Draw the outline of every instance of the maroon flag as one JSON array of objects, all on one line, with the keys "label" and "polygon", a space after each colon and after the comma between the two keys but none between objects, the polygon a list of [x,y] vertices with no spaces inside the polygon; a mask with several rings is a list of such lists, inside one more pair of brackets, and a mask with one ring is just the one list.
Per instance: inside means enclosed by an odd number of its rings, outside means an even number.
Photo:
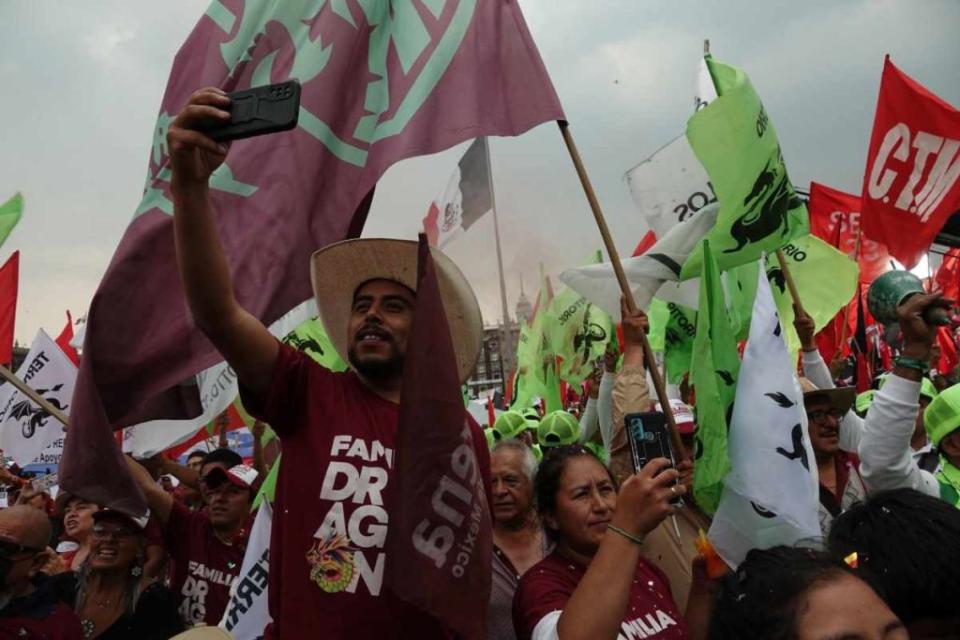
[{"label": "maroon flag", "polygon": [[302,3],[220,0],[212,3],[177,54],[156,124],[143,200],[126,231],[92,301],[60,477],[62,487],[101,504],[140,511],[144,503],[128,476],[109,430],[150,418],[183,418],[185,399],[199,412],[196,389],[180,383],[222,358],[190,320],[176,266],[171,214],[170,169],[165,143],[167,127],[192,93],[208,84],[230,91],[297,78],[303,87],[298,127],[289,132],[237,141],[210,182],[212,202],[239,303],[267,324],[310,297],[309,257],[316,248],[360,233],[375,183],[388,167],[401,159],[441,151],[465,140],[487,135],[517,135],[541,122],[563,118],[562,109],[516,2],[489,0],[326,2],[307,12]]},{"label": "maroon flag", "polygon": [[0,364],[9,365],[12,361],[12,349],[14,338],[16,311],[16,305],[18,296],[19,256],[19,251],[14,251],[10,258],[0,268]]},{"label": "maroon flag", "polygon": [[417,301],[404,369],[396,451],[395,484],[387,499],[391,521],[386,540],[387,555],[386,582],[397,595],[430,614],[463,639],[485,639],[485,618],[491,585],[492,524],[480,460],[475,452],[487,443],[476,441],[473,425],[463,403],[455,354],[427,238],[419,235]]}]

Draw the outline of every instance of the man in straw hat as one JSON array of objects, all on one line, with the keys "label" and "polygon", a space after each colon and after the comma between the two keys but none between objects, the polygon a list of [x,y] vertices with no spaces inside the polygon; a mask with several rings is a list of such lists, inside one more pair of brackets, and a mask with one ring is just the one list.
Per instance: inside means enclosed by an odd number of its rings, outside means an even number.
[{"label": "man in straw hat", "polygon": [[[400,599],[384,586],[385,542],[390,515],[385,508],[385,494],[391,487],[403,369],[417,296],[417,242],[382,239],[351,240],[327,246],[314,254],[309,266],[321,318],[335,348],[352,369],[342,375],[325,369],[304,354],[278,342],[258,319],[238,305],[208,199],[208,178],[224,159],[225,150],[200,132],[205,120],[225,117],[226,99],[217,89],[200,90],[171,125],[168,136],[177,252],[186,296],[196,322],[238,374],[244,407],[272,426],[282,440],[283,460],[277,484],[270,558],[270,611],[275,623],[267,629],[267,638],[297,638],[312,634],[328,638],[445,638],[437,622]],[[482,326],[478,303],[464,276],[448,257],[434,250],[433,257],[462,382],[472,370],[479,352]],[[485,484],[489,485],[489,455],[480,428],[471,420],[473,443]]]}]

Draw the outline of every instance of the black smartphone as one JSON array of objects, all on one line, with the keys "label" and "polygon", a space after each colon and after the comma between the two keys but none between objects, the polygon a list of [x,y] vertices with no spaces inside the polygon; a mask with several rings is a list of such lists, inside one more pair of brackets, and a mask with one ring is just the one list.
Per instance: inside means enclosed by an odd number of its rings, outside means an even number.
[{"label": "black smartphone", "polygon": [[300,105],[301,89],[299,82],[294,79],[281,83],[261,86],[228,94],[231,101],[229,109],[231,117],[230,121],[212,126],[206,130],[208,136],[218,142],[234,140],[293,129],[297,125]]},{"label": "black smartphone", "polygon": [[[643,413],[632,413],[625,416],[625,426],[632,457],[635,474],[639,473],[648,462],[656,458],[665,458],[669,460],[672,468],[676,466],[676,462],[665,415],[661,412],[647,412]],[[679,505],[683,503],[682,498],[678,497],[671,500],[672,504]]]}]

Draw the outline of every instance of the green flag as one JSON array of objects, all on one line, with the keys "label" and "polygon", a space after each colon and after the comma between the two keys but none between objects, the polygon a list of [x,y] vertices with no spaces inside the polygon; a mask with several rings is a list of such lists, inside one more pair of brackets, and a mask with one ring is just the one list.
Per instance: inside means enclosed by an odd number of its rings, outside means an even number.
[{"label": "green flag", "polygon": [[752,262],[731,269],[726,272],[726,285],[729,312],[731,324],[737,341],[744,341],[748,338],[752,311],[757,289],[759,262]]},{"label": "green flag", "polygon": [[532,322],[529,326],[522,326],[519,337],[517,357],[517,371],[514,398],[511,408],[522,409],[532,406],[535,397],[540,397],[545,401],[547,412],[563,408],[559,390],[560,378],[556,358],[547,330],[554,324],[551,309],[553,299],[552,288],[548,279],[541,271],[541,288]]},{"label": "green flag", "polygon": [[[858,263],[824,241],[812,235],[807,235],[796,239],[783,248],[786,263],[795,283],[804,310],[813,318],[817,332],[825,327],[835,316],[855,296],[859,275]],[[799,339],[793,326],[794,314],[791,295],[777,258],[772,255],[767,260],[766,270],[782,324],[785,331],[787,344],[791,354],[796,355],[800,348]]]},{"label": "green flag", "polygon": [[699,507],[711,515],[718,506],[724,477],[730,469],[727,445],[728,420],[732,410],[740,364],[733,329],[730,323],[718,266],[711,250],[712,243],[708,240],[703,243],[704,266],[701,281],[698,318],[690,378],[695,388],[698,431],[696,469],[694,476],[694,496]]},{"label": "green flag", "polygon": [[[791,239],[809,233],[809,223],[806,209],[789,180],[775,130],[747,75],[740,69],[708,59],[708,64],[719,97],[688,119],[686,132],[689,143],[708,174],[720,203],[716,226],[707,234],[719,267],[725,269],[757,260],[764,251],[771,251],[784,245]],[[702,249],[698,247],[682,266],[681,280],[699,275],[702,265]]]},{"label": "green flag", "polygon": [[18,192],[6,202],[0,206],[0,245],[3,244],[21,218],[23,207],[23,196]]},{"label": "green flag", "polygon": [[271,468],[263,482],[253,502],[252,509],[254,510],[260,506],[261,502],[265,499],[272,503],[274,501],[277,481],[281,459],[282,456],[278,456],[274,462]]},{"label": "green flag", "polygon": [[[604,355],[608,345],[615,333],[613,322],[608,314],[591,303],[584,297],[569,287],[552,299],[544,329],[550,341],[551,349],[560,359],[560,378],[573,385],[580,385],[593,371],[595,362]],[[590,264],[602,262],[602,255],[597,250]]]},{"label": "green flag", "polygon": [[693,344],[696,333],[697,311],[682,305],[654,298],[647,313],[650,326],[648,337],[653,351],[663,352],[668,381],[672,384],[679,384],[690,369],[690,365],[693,354]]},{"label": "green flag", "polygon": [[312,318],[303,322],[283,338],[282,342],[296,349],[304,352],[324,367],[336,372],[345,371],[349,367],[339,356],[331,342],[319,318]]}]

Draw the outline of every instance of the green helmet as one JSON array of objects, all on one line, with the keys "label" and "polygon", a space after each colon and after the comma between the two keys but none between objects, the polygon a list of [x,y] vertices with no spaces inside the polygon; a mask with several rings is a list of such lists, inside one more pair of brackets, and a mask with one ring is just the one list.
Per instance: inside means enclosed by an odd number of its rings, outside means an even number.
[{"label": "green helmet", "polygon": [[610,458],[609,453],[603,445],[595,442],[587,442],[583,446],[607,467],[609,464]]},{"label": "green helmet", "polygon": [[484,433],[488,447],[491,451],[493,447],[498,440],[496,431],[492,428],[488,427],[484,429]]},{"label": "green helmet", "polygon": [[540,422],[538,429],[538,442],[544,446],[557,446],[574,444],[578,441],[580,433],[579,421],[571,414],[565,411],[557,410],[546,415]]},{"label": "green helmet", "polygon": [[514,438],[520,435],[527,427],[527,423],[522,414],[518,411],[510,410],[502,413],[497,417],[493,426],[494,436],[495,440]]},{"label": "green helmet", "polygon": [[939,445],[942,439],[960,427],[960,385],[954,385],[937,395],[924,411],[924,425],[931,442],[935,447]]}]

